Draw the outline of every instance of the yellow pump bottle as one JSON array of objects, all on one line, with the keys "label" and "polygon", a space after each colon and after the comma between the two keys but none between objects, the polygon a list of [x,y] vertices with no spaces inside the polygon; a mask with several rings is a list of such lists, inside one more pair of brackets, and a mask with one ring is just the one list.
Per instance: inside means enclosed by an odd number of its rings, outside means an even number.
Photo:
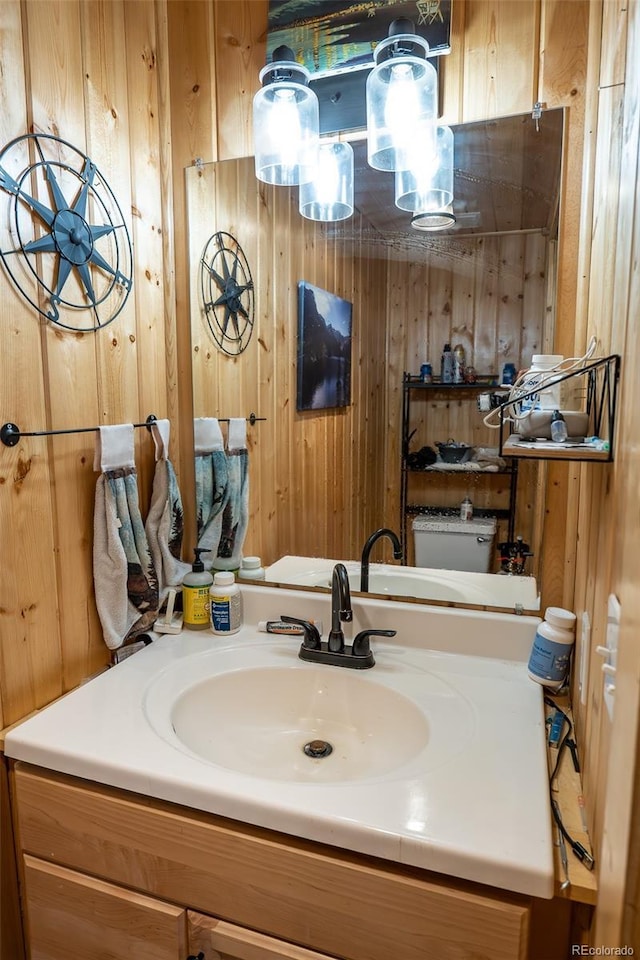
[{"label": "yellow pump bottle", "polygon": [[202,630],[210,627],[209,606],[210,601],[209,590],[213,582],[213,577],[204,567],[204,563],[200,558],[201,554],[211,552],[203,548],[194,548],[195,559],[192,565],[192,570],[184,577],[182,587],[183,609],[183,625],[186,629],[195,630]]}]

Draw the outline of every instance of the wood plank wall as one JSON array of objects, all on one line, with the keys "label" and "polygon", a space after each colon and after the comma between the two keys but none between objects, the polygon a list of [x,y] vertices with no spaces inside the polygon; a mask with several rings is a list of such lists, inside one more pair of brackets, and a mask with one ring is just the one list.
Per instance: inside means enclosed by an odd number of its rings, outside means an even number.
[{"label": "wood plank wall", "polygon": [[[129,227],[135,249],[133,291],[117,320],[95,333],[76,334],[44,322],[3,277],[1,299],[0,407],[3,419],[15,422],[24,430],[63,429],[144,420],[149,413],[172,417],[174,444],[179,434],[172,237],[172,200],[169,177],[170,116],[165,91],[169,75],[164,4],[79,2],[23,4],[9,1],[0,5],[3,73],[0,140],[4,144],[30,130],[59,135],[94,158],[118,198]],[[92,561],[92,515],[96,475],[93,470],[94,435],[90,434],[23,439],[16,447],[0,449],[0,520],[2,527],[0,603],[0,699],[3,724],[10,723],[76,685],[107,661],[93,598]],[[153,445],[146,431],[136,432],[141,502],[148,503],[153,465]]]},{"label": "wood plank wall", "polygon": [[[384,378],[386,314],[385,307],[385,264],[353,256],[331,238],[328,227],[299,217],[296,191],[256,184],[253,157],[190,168],[186,175],[191,274],[192,332],[192,361],[195,416],[246,417],[252,412],[266,420],[247,427],[250,456],[250,519],[245,551],[269,563],[288,553],[348,558],[382,520],[383,488],[377,481],[382,470],[376,439],[383,434],[384,397],[377,387]],[[351,402],[348,406],[316,411],[296,411],[296,365],[298,306],[298,283],[301,279],[352,302],[352,347]],[[246,350],[238,356],[227,356],[217,348],[203,309],[198,265],[213,232],[223,230],[240,240],[256,285],[255,328]],[[353,243],[358,244],[358,223]]]},{"label": "wood plank wall", "polygon": [[[248,155],[251,151],[250,105],[264,57],[266,0],[219,0],[212,4],[158,0],[45,0],[36,4],[5,0],[0,6],[1,107],[0,138],[3,144],[31,128],[57,133],[98,157],[124,208],[135,239],[135,288],[124,313],[106,330],[78,337],[44,326],[4,279],[0,301],[0,407],[3,421],[12,419],[25,429],[58,428],[143,419],[149,412],[172,418],[175,461],[186,478],[190,469],[191,363],[186,269],[188,258],[183,170],[198,156],[206,161]],[[637,178],[637,73],[624,53],[630,15],[629,44],[638,43],[638,6],[573,0],[455,0],[452,51],[443,66],[443,114],[450,123],[529,110],[534,99],[569,108],[557,292],[556,348],[566,355],[582,351],[592,330],[601,338],[601,353],[617,348],[635,364],[638,340],[630,304],[637,303],[637,212],[628,191]],[[106,661],[92,596],[91,523],[94,485],[92,438],[25,439],[15,448],[0,448],[0,723],[10,723],[71,687]],[[603,598],[613,588],[622,599],[621,664],[616,720],[621,736],[611,737],[603,713],[597,661],[593,660],[587,702],[578,712],[590,806],[598,848],[605,827],[620,824],[609,836],[607,890],[624,891],[630,799],[620,812],[613,798],[616,775],[625,770],[627,797],[633,797],[637,716],[637,578],[633,577],[638,536],[637,385],[627,377],[618,436],[620,460],[604,470],[558,466],[549,471],[547,506],[552,535],[545,540],[543,586],[545,599],[573,606],[575,583],[576,609],[592,611],[593,641],[604,634]],[[397,372],[419,356],[397,337],[387,340],[387,380],[376,384],[373,368],[364,393],[383,392],[385,430],[397,431]],[[391,496],[397,467],[389,460],[382,476],[377,473],[379,440],[369,445],[359,467]],[[147,436],[140,435],[137,450],[143,499],[147,498],[154,463]],[[302,489],[313,469],[293,453],[305,450],[299,430],[287,475]],[[615,260],[601,214],[612,203],[617,208]],[[315,473],[326,484],[333,439]],[[592,120],[599,115],[597,143],[591,141]],[[618,896],[608,914],[615,927]],[[337,500],[333,523],[338,525],[342,501]],[[268,525],[256,544],[269,544]],[[398,516],[390,507],[386,520],[393,524]],[[586,127],[589,150],[581,151]]]},{"label": "wood plank wall", "polygon": [[[585,155],[586,183],[581,258],[586,267],[585,290],[579,292],[587,334],[597,336],[605,351],[622,354],[616,462],[599,472],[581,469],[578,526],[579,553],[576,569],[575,608],[580,624],[586,616],[591,624],[591,637],[578,630],[576,658],[578,662],[585,644],[588,669],[582,704],[578,680],[574,675],[574,702],[579,740],[584,751],[583,784],[590,823],[598,844],[600,893],[593,943],[629,945],[637,951],[640,945],[640,888],[638,884],[640,853],[638,734],[640,659],[640,582],[637,575],[637,545],[640,532],[640,488],[638,484],[640,420],[639,381],[635,371],[639,345],[638,305],[640,301],[639,267],[640,205],[637,186],[640,167],[640,65],[637,54],[640,41],[640,7],[636,4],[604,3],[599,11],[597,36],[590,46],[590,100],[588,108],[593,130]],[[614,714],[610,718],[603,699],[602,660],[595,647],[606,642],[608,594],[616,595],[621,607]]]}]

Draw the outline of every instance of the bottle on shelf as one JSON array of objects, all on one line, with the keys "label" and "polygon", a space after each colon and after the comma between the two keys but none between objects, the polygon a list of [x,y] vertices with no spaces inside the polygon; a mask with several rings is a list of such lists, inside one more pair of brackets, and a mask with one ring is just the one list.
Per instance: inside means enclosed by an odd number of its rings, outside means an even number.
[{"label": "bottle on shelf", "polygon": [[238,573],[238,579],[244,579],[265,580],[265,570],[259,557],[253,556],[248,556],[241,559],[240,567]]},{"label": "bottle on shelf", "polygon": [[441,383],[452,384],[454,381],[454,357],[451,348],[450,343],[445,343],[441,359]]},{"label": "bottle on shelf", "polygon": [[473,519],[473,505],[471,500],[469,497],[465,497],[462,501],[460,507],[460,519],[463,520],[468,521]]},{"label": "bottle on shelf", "polygon": [[568,434],[567,425],[565,419],[559,410],[555,409],[553,412],[550,424],[551,439],[555,442],[561,443],[567,440]]},{"label": "bottle on shelf", "polygon": [[463,345],[459,343],[455,347],[453,353],[453,365],[454,369],[453,376],[453,382],[457,384],[461,384],[465,382],[466,358],[465,350]]},{"label": "bottle on shelf", "polygon": [[502,385],[513,385],[515,382],[517,374],[515,364],[508,362],[504,364],[502,375]]}]

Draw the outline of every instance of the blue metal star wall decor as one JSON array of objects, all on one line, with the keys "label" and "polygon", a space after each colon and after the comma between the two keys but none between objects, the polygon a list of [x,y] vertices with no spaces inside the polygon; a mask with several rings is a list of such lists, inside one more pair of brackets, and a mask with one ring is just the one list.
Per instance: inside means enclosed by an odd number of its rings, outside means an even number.
[{"label": "blue metal star wall decor", "polygon": [[94,162],[79,149],[54,135],[29,134],[11,141],[0,153],[0,188],[4,193],[4,207],[0,221],[0,257],[9,276],[22,296],[46,319],[66,329],[85,332],[94,331],[111,322],[123,309],[132,287],[132,247],[128,230],[115,196]]}]

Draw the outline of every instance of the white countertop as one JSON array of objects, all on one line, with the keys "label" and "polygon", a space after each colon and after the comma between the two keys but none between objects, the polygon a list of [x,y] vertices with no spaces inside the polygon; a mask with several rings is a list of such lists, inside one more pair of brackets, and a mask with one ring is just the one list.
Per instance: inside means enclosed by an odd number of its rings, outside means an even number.
[{"label": "white countertop", "polygon": [[[5,754],[54,770],[324,843],[512,891],[547,898],[553,897],[553,866],[542,688],[528,678],[526,665],[538,618],[457,610],[354,597],[355,629],[399,629],[395,639],[371,638],[377,664],[371,670],[355,671],[304,663],[296,657],[301,639],[262,634],[249,624],[233,637],[220,639],[207,630],[159,637],[153,644],[41,711],[6,734]],[[409,697],[426,718],[430,742],[417,754],[390,771],[361,779],[322,781],[287,781],[241,772],[200,758],[177,739],[170,719],[170,703],[199,678],[237,668],[239,661],[267,671],[273,664],[300,671],[301,682],[314,670],[354,674],[365,683],[380,684]],[[245,625],[286,614],[324,620],[326,630],[330,620],[330,598],[300,591],[244,585]],[[212,735],[226,736],[223,728]]]}]

